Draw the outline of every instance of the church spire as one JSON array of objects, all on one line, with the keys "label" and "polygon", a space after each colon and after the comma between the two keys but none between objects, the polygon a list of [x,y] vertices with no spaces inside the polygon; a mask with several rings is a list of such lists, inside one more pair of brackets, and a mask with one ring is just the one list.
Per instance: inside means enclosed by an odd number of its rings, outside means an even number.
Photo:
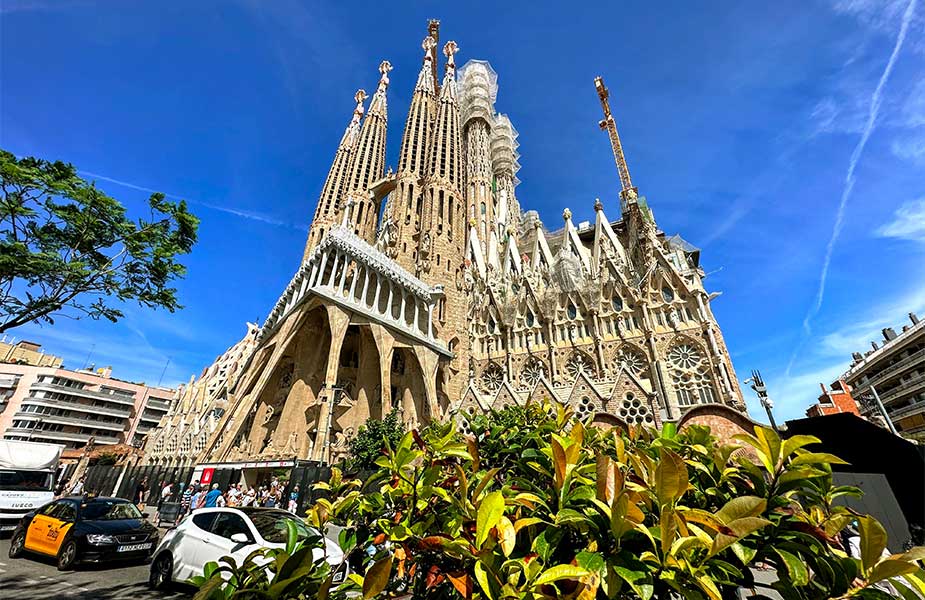
[{"label": "church spire", "polygon": [[455,266],[461,263],[464,245],[463,204],[461,200],[462,178],[462,165],[459,109],[457,99],[455,57],[458,47],[453,40],[445,44],[443,52],[447,59],[446,71],[442,86],[434,129],[429,150],[421,219],[423,233],[419,238],[418,256],[416,271],[426,273],[433,271],[445,278],[447,265]]},{"label": "church spire", "polygon": [[359,89],[354,96],[356,104],[351,121],[346,128],[336,152],[319,198],[303,256],[303,262],[312,249],[336,221],[336,216],[339,211],[350,161],[360,130],[360,125],[364,110],[363,103],[367,96],[363,89]]},{"label": "church spire", "polygon": [[396,185],[388,205],[389,213],[386,217],[397,229],[395,240],[385,251],[405,268],[413,273],[417,256],[417,238],[420,234],[422,202],[421,195],[421,181],[425,174],[428,148],[432,133],[432,124],[436,100],[433,68],[436,42],[432,35],[427,35],[421,45],[424,52],[423,63],[416,81],[402,138],[396,177]]},{"label": "church spire", "polygon": [[389,82],[388,74],[392,69],[391,63],[385,59],[379,65],[380,79],[376,91],[371,101],[369,112],[363,122],[352,158],[345,190],[347,198],[354,201],[349,221],[356,233],[368,241],[374,240],[378,216],[378,200],[373,197],[370,191],[374,183],[383,177],[385,166],[385,155],[387,124],[387,106],[386,95]]}]

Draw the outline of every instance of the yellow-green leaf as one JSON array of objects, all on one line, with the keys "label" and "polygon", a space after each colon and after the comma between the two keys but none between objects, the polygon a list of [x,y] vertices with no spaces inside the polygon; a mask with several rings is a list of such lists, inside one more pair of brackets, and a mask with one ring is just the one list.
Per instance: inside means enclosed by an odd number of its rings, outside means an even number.
[{"label": "yellow-green leaf", "polygon": [[476,527],[476,547],[480,549],[489,535],[490,530],[498,524],[503,515],[505,503],[503,495],[500,491],[495,491],[487,495],[481,502],[478,509]]},{"label": "yellow-green leaf", "polygon": [[783,550],[775,548],[775,552],[780,556],[784,563],[791,580],[795,586],[803,586],[809,583],[809,575],[807,567],[801,559],[793,554]]},{"label": "yellow-green leaf", "polygon": [[565,479],[567,461],[565,449],[554,433],[551,442],[552,455],[555,471],[555,477],[554,481],[555,489],[560,490]]},{"label": "yellow-green leaf", "polygon": [[795,466],[809,464],[819,464],[823,463],[834,464],[850,464],[833,454],[827,453],[821,453],[805,452],[792,459],[790,465]]},{"label": "yellow-green leaf", "polygon": [[903,560],[890,558],[882,561],[875,565],[868,578],[868,583],[871,584],[882,580],[914,573],[919,569],[914,563]]},{"label": "yellow-green leaf", "polygon": [[701,575],[696,578],[696,580],[699,586],[708,596],[712,600],[722,600],[722,596],[718,588],[709,576],[705,575]]},{"label": "yellow-green leaf", "polygon": [[393,558],[389,555],[373,564],[367,572],[363,581],[363,597],[367,599],[375,597],[384,590],[389,581]]},{"label": "yellow-green leaf", "polygon": [[781,453],[784,458],[789,456],[798,449],[808,445],[821,443],[820,439],[814,436],[808,435],[795,435],[786,439],[783,443]]},{"label": "yellow-green leaf", "polygon": [[754,496],[740,496],[729,501],[716,513],[716,517],[726,524],[740,518],[757,516],[763,513],[767,505],[767,500]]},{"label": "yellow-green leaf", "polygon": [[660,505],[672,504],[684,494],[688,486],[688,474],[685,462],[679,455],[668,449],[661,448],[660,459],[655,472],[655,493]]},{"label": "yellow-green leaf", "polygon": [[502,516],[499,521],[496,527],[499,542],[505,557],[509,557],[513,550],[516,542],[516,531],[512,523],[506,516]]},{"label": "yellow-green leaf", "polygon": [[614,496],[615,490],[614,472],[612,459],[605,454],[599,453],[596,457],[596,498],[610,505]]},{"label": "yellow-green leaf", "polygon": [[493,597],[489,581],[489,576],[485,569],[485,564],[481,561],[476,561],[474,569],[475,576],[487,599],[489,600],[493,600]]},{"label": "yellow-green leaf", "polygon": [[560,564],[545,570],[532,584],[534,588],[557,581],[566,579],[575,580],[588,576],[590,573],[586,570],[576,566],[565,564]]},{"label": "yellow-green leaf", "polygon": [[863,572],[867,574],[879,560],[886,546],[887,540],[887,535],[883,527],[877,520],[870,516],[867,516],[858,518],[860,539],[859,543]]},{"label": "yellow-green leaf", "polygon": [[513,525],[515,533],[519,533],[521,529],[528,526],[536,524],[543,523],[543,519],[535,517],[526,517],[517,520]]}]

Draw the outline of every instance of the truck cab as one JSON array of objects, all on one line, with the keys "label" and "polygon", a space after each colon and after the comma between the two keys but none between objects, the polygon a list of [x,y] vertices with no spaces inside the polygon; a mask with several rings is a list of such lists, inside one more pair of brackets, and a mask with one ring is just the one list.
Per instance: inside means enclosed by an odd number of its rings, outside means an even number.
[{"label": "truck cab", "polygon": [[23,516],[53,500],[54,496],[55,475],[63,446],[43,443],[0,439],[0,532],[12,531]]}]

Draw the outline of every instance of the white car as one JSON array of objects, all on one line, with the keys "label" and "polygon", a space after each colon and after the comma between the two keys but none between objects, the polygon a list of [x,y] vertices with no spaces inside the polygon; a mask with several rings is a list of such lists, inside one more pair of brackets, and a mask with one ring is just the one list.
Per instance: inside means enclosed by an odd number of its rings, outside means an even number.
[{"label": "white car", "polygon": [[[149,582],[150,587],[161,590],[174,582],[185,582],[194,576],[203,574],[204,567],[209,562],[218,562],[224,556],[232,556],[239,566],[247,556],[257,548],[284,548],[287,537],[286,520],[294,520],[299,530],[300,537],[318,534],[292,513],[279,509],[248,507],[203,508],[186,517],[178,526],[168,531],[154,553],[152,559]],[[317,561],[324,555],[331,566],[339,569],[335,577],[335,583],[343,582],[347,569],[342,550],[335,541],[325,538],[325,549],[316,548],[313,552]]]}]

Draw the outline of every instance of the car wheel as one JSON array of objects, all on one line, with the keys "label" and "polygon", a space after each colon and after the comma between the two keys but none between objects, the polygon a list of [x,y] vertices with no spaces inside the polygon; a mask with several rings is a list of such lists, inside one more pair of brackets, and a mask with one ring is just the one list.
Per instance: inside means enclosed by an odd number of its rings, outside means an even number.
[{"label": "car wheel", "polygon": [[169,587],[172,582],[173,564],[172,557],[169,552],[163,552],[155,558],[151,566],[149,580],[149,587],[158,590],[163,590]]},{"label": "car wheel", "polygon": [[13,537],[8,553],[9,558],[13,559],[21,557],[25,549],[25,532],[20,532]]},{"label": "car wheel", "polygon": [[65,542],[59,551],[57,558],[57,567],[59,571],[65,571],[73,569],[77,558],[77,544],[73,539],[65,541]]}]

